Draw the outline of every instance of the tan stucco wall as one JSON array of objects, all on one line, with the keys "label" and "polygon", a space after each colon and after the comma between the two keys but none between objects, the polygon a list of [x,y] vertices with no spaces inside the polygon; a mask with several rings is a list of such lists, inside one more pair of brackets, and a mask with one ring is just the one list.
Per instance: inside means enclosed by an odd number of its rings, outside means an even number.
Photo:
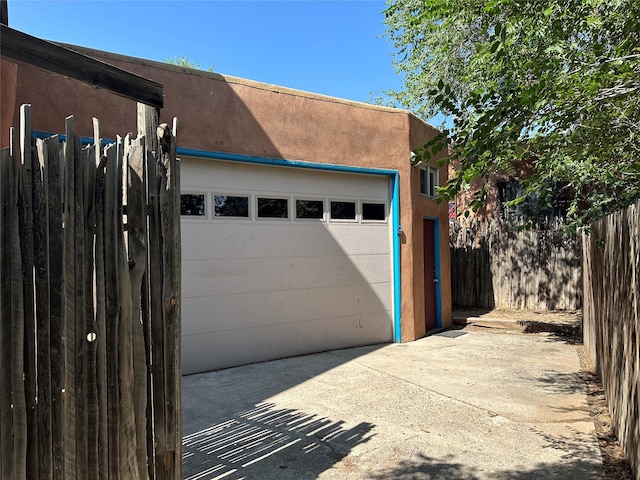
[{"label": "tan stucco wall", "polygon": [[[399,170],[400,174],[400,194],[401,224],[404,230],[401,241],[402,297],[402,340],[408,341],[424,336],[422,216],[438,217],[440,221],[442,316],[445,327],[451,323],[450,268],[448,242],[448,213],[446,204],[438,204],[420,195],[418,170],[409,163],[410,150],[425,143],[438,131],[405,111],[369,105],[236,78],[102,52],[80,49],[84,53],[164,84],[165,104],[161,112],[161,121],[170,122],[173,117],[179,117],[178,145],[186,148],[315,162]],[[19,65],[15,104],[32,103],[32,125],[35,130],[58,133],[63,131],[65,117],[73,113],[76,132],[85,136],[93,136],[92,116],[100,118],[101,135],[106,138],[136,130],[136,106],[134,102],[62,77]],[[446,167],[442,167],[440,181],[446,181]]]},{"label": "tan stucco wall", "polygon": [[[427,198],[420,193],[420,176],[418,167],[409,167],[411,178],[412,219],[413,253],[414,257],[413,268],[413,298],[422,298],[424,290],[424,269],[423,236],[422,222],[424,217],[437,218],[439,222],[440,240],[440,279],[442,322],[443,327],[449,327],[452,323],[451,271],[450,266],[449,229],[448,206],[446,202],[437,203],[436,201]],[[410,150],[421,147],[429,141],[436,132],[422,128],[423,122],[410,114]],[[407,332],[407,337],[421,338],[425,333],[425,322],[418,319],[424,319],[425,313],[424,301],[417,302],[413,335]],[[446,156],[448,152],[444,151],[431,160],[430,166],[439,169],[439,177],[440,185],[444,185],[448,177],[448,165],[439,166],[437,160]],[[405,323],[402,328],[410,328]]]}]

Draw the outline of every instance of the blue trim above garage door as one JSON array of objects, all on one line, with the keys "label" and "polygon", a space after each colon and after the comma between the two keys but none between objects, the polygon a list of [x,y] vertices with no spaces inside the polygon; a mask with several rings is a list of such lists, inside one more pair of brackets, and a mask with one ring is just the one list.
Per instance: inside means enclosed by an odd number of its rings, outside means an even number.
[{"label": "blue trim above garage door", "polygon": [[391,211],[392,215],[393,249],[392,259],[393,271],[393,339],[396,343],[401,342],[401,281],[400,258],[400,236],[401,232],[399,202],[399,172],[391,169],[379,169],[330,164],[321,164],[309,162],[288,160],[273,158],[192,149],[177,147],[177,156],[183,156],[248,163],[263,165],[290,167],[338,172],[379,175],[384,175],[390,177],[391,182]]}]

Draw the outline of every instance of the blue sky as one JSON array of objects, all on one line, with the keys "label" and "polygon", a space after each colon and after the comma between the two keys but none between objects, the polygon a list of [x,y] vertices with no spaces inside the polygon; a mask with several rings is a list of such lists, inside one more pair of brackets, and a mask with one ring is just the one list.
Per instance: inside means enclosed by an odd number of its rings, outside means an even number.
[{"label": "blue sky", "polygon": [[171,57],[188,55],[190,60],[207,70],[212,65],[215,72],[357,101],[368,101],[371,92],[401,88],[401,80],[392,67],[392,46],[381,36],[385,29],[383,19],[384,1],[295,1],[176,1],[166,0],[144,1],[60,1],[8,0],[10,27],[41,38],[160,61]]}]

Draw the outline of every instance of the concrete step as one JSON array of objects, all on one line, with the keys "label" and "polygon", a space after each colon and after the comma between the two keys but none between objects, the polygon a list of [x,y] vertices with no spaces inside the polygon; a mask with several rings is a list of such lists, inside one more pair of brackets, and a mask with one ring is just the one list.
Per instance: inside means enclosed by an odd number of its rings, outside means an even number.
[{"label": "concrete step", "polygon": [[474,309],[475,310],[453,310],[453,323],[457,325],[471,325],[481,328],[500,330],[518,331],[524,333],[540,333],[544,332],[568,335],[582,335],[582,317],[580,312],[570,312],[519,310],[496,310],[486,311]]}]

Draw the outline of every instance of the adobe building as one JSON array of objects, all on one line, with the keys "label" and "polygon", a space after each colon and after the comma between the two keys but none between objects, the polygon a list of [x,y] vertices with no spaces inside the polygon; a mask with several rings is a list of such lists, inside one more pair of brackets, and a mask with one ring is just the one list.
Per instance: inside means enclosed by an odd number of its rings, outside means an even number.
[{"label": "adobe building", "polygon": [[[427,332],[451,325],[451,296],[447,204],[434,201],[434,188],[447,180],[447,167],[410,165],[411,150],[424,144],[439,132],[407,111],[370,105],[177,66],[76,47],[72,49],[163,84],[165,95],[160,121],[178,118],[178,155],[181,160],[182,222],[182,365],[184,374],[339,348],[387,342],[406,342],[422,338]],[[73,115],[75,132],[87,137],[93,136],[92,117],[99,118],[101,135],[112,138],[136,131],[136,103],[111,93],[21,64],[15,68],[3,59],[2,122],[4,147],[9,124],[18,125],[18,106],[26,102],[32,104],[32,127],[38,136],[64,132],[64,117]]]}]

